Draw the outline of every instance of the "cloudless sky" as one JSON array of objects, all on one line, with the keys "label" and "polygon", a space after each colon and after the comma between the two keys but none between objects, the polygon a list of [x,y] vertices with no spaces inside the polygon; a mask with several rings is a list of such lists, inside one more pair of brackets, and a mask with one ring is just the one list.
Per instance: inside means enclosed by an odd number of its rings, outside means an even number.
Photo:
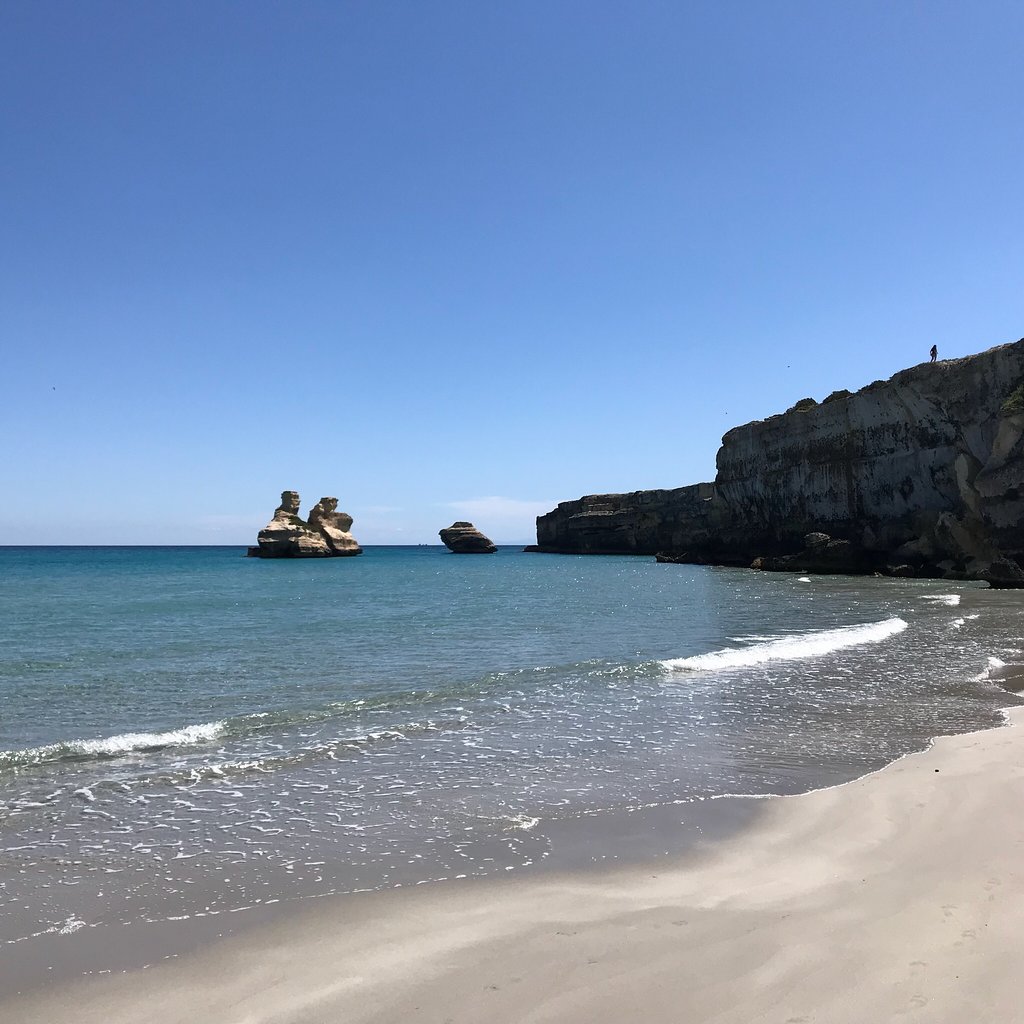
[{"label": "cloudless sky", "polygon": [[499,542],[532,541],[534,515],[585,493],[677,486],[710,478],[723,431],[841,387],[854,389],[925,359],[933,342],[945,358],[971,353],[1024,335],[1024,5],[1006,2],[477,2],[70,2],[1,0],[0,32],[0,534],[3,543],[252,543],[286,487],[301,491],[305,510],[322,495],[337,495],[361,543],[437,542],[437,529],[466,517]]}]

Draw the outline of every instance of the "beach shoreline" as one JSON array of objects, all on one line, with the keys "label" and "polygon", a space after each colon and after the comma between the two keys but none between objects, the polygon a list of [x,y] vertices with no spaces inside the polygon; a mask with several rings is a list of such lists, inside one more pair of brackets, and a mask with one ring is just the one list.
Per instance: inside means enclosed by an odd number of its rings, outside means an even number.
[{"label": "beach shoreline", "polygon": [[[310,906],[329,901],[335,920],[362,917],[365,908],[389,897],[400,899],[423,886],[445,892],[495,884],[503,885],[569,875],[598,876],[612,867],[635,866],[642,868],[668,861],[680,864],[709,855],[708,851],[749,827],[761,811],[765,796],[733,795],[615,809],[524,822],[520,826],[544,851],[526,866],[510,867],[511,875],[499,870],[404,882],[372,888],[315,893],[293,886],[276,898],[238,909],[185,913],[170,893],[165,917],[85,923],[85,913],[71,911],[64,927],[40,928],[30,903],[6,908],[8,933],[26,936],[0,943],[0,1007],[5,999],[38,994],[47,988],[105,976],[130,975],[159,966],[163,962],[201,954],[204,949],[306,914]],[[214,875],[200,888],[192,884],[192,902],[215,901],[217,879]],[[244,869],[236,865],[231,876],[237,882]],[[49,879],[49,888],[60,885],[56,874]]]},{"label": "beach shoreline", "polygon": [[336,897],[144,971],[78,980],[0,1003],[5,1018],[22,1022],[219,1021],[273,1022],[354,1021],[616,1021],[642,1016],[649,1021],[720,1021],[1009,1020],[1016,1010],[1016,942],[1024,917],[1023,825],[1011,809],[1024,794],[1024,708],[1007,711],[1009,727],[939,738],[930,747],[849,783],[796,796],[760,800],[762,812],[748,828],[692,857],[652,864],[373,894],[353,904],[339,928]]}]

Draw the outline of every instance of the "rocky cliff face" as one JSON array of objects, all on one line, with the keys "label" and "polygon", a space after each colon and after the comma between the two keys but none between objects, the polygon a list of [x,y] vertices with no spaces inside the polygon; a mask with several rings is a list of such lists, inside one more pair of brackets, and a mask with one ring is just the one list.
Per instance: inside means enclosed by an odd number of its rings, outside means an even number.
[{"label": "rocky cliff face", "polygon": [[270,523],[259,532],[257,546],[247,549],[250,557],[275,558],[322,557],[357,555],[363,551],[349,532],[353,518],[345,513],[337,512],[337,498],[325,497],[311,510],[308,522],[299,517],[300,499],[296,491],[283,491],[281,497],[281,503]]},{"label": "rocky cliff face", "polygon": [[538,548],[543,551],[592,554],[652,554],[661,550],[699,549],[707,552],[717,546],[721,523],[721,508],[713,484],[703,483],[675,489],[638,491],[622,494],[595,495],[560,503],[555,510],[537,518]]},{"label": "rocky cliff face", "polygon": [[1024,339],[967,358],[920,365],[851,393],[837,391],[820,403],[805,398],[786,413],[732,429],[722,440],[714,483],[676,489],[587,497],[563,504],[537,521],[539,550],[590,553],[653,553],[663,550],[698,561],[746,565],[759,556],[785,556],[806,550],[804,536],[816,531],[847,543],[851,569],[909,567],[914,573],[989,578],[994,582],[1024,581],[1017,563],[1024,562]]}]

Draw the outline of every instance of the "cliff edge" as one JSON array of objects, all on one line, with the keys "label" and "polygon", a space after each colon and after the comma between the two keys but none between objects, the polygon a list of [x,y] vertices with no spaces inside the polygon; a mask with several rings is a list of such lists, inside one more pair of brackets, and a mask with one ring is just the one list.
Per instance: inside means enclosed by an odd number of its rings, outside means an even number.
[{"label": "cliff edge", "polygon": [[538,551],[568,553],[667,553],[667,560],[748,566],[757,558],[763,568],[797,568],[792,560],[820,548],[820,541],[806,542],[807,534],[822,534],[842,544],[843,557],[832,559],[831,571],[896,571],[900,574],[987,580],[994,585],[1024,586],[1024,343],[1023,339],[972,356],[912,367],[854,392],[836,391],[820,402],[805,398],[785,413],[727,431],[718,454],[715,482],[674,489],[591,496],[564,503],[537,519]]}]

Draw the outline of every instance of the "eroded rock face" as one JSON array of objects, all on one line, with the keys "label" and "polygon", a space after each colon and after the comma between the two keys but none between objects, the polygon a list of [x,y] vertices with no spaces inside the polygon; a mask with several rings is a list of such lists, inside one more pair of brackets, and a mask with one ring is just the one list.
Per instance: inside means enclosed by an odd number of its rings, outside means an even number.
[{"label": "eroded rock face", "polygon": [[439,531],[439,535],[443,543],[454,553],[493,553],[498,549],[491,540],[481,533],[469,522],[460,521],[454,523],[449,527]]},{"label": "eroded rock face", "polygon": [[336,512],[337,498],[323,498],[311,512],[309,523],[299,517],[300,499],[296,491],[283,491],[280,503],[271,522],[259,532],[256,547],[249,549],[249,556],[269,558],[323,557],[360,554],[362,550],[348,531],[353,519],[346,514]]},{"label": "eroded rock face", "polygon": [[362,550],[350,532],[353,520],[349,514],[337,511],[338,498],[333,497],[323,497],[309,513],[309,527],[321,535],[334,555],[358,555]]},{"label": "eroded rock face", "polygon": [[283,512],[290,515],[298,515],[300,508],[300,497],[297,491],[285,490],[281,495],[281,503],[276,512]]},{"label": "eroded rock face", "polygon": [[[922,575],[980,579],[1008,587],[1024,581],[1024,339],[966,358],[916,366],[853,393],[835,391],[821,404],[802,399],[786,413],[732,429],[722,438],[715,482],[676,489],[591,496],[563,504],[537,521],[539,550],[579,553],[664,553],[677,560],[749,565],[755,559],[797,558],[809,564],[812,555],[824,556],[824,562],[851,566],[830,571],[882,571],[893,566]],[[820,551],[804,539],[815,532],[828,537],[828,545],[845,542],[846,547]]]},{"label": "eroded rock face", "polygon": [[717,540],[724,511],[711,483],[666,490],[639,491],[623,494],[592,495],[559,504],[556,509],[537,519],[538,549],[542,551],[594,554],[653,554],[657,552],[678,555],[693,552],[726,554]]}]

